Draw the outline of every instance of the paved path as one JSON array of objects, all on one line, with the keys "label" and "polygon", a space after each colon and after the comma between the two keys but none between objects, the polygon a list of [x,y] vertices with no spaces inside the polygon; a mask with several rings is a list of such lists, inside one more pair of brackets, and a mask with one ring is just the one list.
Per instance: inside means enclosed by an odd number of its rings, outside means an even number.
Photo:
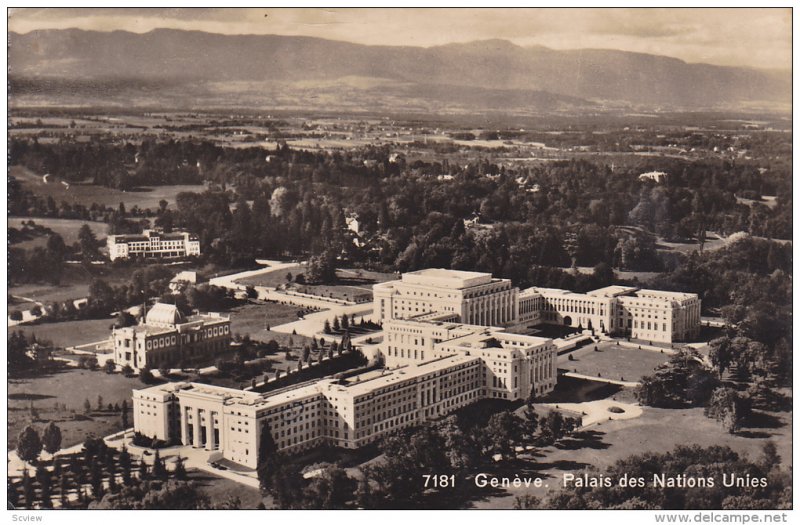
[{"label": "paved path", "polygon": [[[588,426],[610,420],[631,419],[641,416],[643,412],[642,407],[636,404],[618,402],[611,399],[600,400],[580,403],[558,403],[542,404],[545,406],[573,411],[579,414],[583,413],[585,414],[582,418],[582,427],[584,428]],[[616,407],[622,409],[622,413],[609,412],[610,407]]]},{"label": "paved path", "polygon": [[297,266],[298,262],[285,262],[266,260],[258,260],[255,262],[266,266],[263,268],[213,278],[209,280],[209,284],[226,288],[240,290],[244,290],[247,286],[236,283],[237,280],[246,278],[270,273],[292,267]]},{"label": "paved path", "polygon": [[[353,305],[332,305],[326,310],[305,315],[303,319],[272,327],[273,331],[292,334],[295,330],[297,334],[309,337],[314,337],[319,333],[323,331],[325,320],[329,321],[335,317],[340,317],[345,314],[350,315],[355,315],[357,318],[362,317],[367,321],[372,320],[372,303],[365,303]],[[375,338],[378,334],[373,333],[365,336],[362,338],[371,337]]]},{"label": "paved path", "polygon": [[635,387],[639,386],[639,382],[622,381],[590,376],[582,374],[571,372],[567,372],[562,375],[569,377],[580,379],[600,382],[618,385],[626,387]]}]

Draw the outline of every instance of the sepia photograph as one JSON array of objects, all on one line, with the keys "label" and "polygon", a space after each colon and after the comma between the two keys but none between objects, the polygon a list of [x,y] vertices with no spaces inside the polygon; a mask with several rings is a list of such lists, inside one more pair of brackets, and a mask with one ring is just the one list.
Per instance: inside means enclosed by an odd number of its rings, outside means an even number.
[{"label": "sepia photograph", "polygon": [[[792,7],[401,8],[375,7],[7,8],[7,520],[109,520],[90,510],[317,510],[416,511],[528,510],[542,513],[503,513],[501,518],[557,523],[570,518],[595,520],[613,513],[614,523],[685,522],[787,523],[793,512],[793,206]],[[264,519],[260,513],[236,513],[244,521]]]}]

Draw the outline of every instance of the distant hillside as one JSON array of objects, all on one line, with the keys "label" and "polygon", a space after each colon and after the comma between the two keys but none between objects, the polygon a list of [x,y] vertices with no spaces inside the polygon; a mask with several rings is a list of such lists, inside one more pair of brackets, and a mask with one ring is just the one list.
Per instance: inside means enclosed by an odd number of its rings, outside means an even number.
[{"label": "distant hillside", "polygon": [[23,34],[9,33],[9,63],[12,103],[21,105],[95,102],[166,105],[207,105],[304,106],[324,103],[332,107],[357,107],[362,96],[364,109],[385,108],[508,110],[554,111],[625,106],[644,108],[696,109],[788,106],[791,102],[791,73],[686,63],[674,58],[610,50],[581,50],[559,51],[541,47],[524,48],[500,39],[428,48],[369,46],[305,37],[265,35],[226,35],[162,29],[143,34],[119,31],[45,30]]}]

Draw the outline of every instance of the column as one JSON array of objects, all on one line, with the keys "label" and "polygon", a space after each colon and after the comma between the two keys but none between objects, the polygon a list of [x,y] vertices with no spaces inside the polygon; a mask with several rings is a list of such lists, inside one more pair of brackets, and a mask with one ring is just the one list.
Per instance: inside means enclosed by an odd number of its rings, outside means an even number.
[{"label": "column", "polygon": [[195,407],[193,410],[193,436],[192,447],[198,448],[202,446],[201,442],[200,417],[200,409]]},{"label": "column", "polygon": [[214,433],[214,425],[213,421],[214,417],[214,412],[207,411],[206,426],[207,436],[205,450],[213,450],[215,446]]},{"label": "column", "polygon": [[187,411],[184,407],[180,406],[180,413],[181,435],[181,442],[184,446],[189,444],[188,429],[188,420],[187,422],[188,415]]}]

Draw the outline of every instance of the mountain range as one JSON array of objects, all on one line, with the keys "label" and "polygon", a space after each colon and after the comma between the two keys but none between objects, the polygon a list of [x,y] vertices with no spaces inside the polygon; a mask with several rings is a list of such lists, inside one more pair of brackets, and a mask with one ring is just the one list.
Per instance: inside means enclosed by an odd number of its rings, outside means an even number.
[{"label": "mountain range", "polygon": [[423,48],[408,46],[371,46],[307,37],[267,35],[228,35],[160,28],[143,34],[120,31],[104,32],[67,29],[34,31],[26,34],[9,33],[9,76],[11,105],[119,105],[187,108],[210,107],[303,108],[380,110],[546,112],[593,111],[624,108],[641,110],[786,109],[791,107],[791,72],[688,63],[672,57],[603,49],[557,50],[539,46],[522,47],[500,39]]}]

